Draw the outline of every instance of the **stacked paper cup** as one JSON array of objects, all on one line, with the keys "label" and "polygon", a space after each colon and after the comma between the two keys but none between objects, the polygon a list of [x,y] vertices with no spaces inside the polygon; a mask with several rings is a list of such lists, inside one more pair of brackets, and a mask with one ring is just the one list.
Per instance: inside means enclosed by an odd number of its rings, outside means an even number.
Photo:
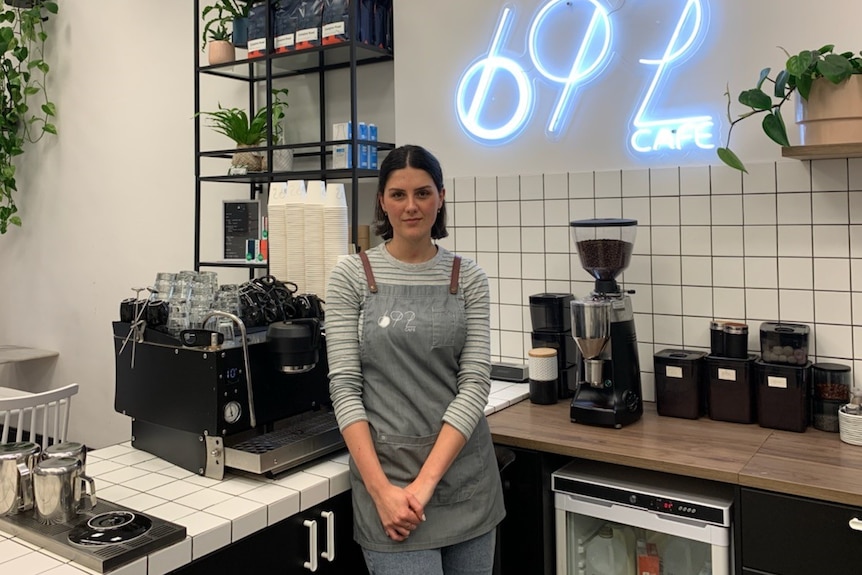
[{"label": "stacked paper cup", "polygon": [[309,180],[307,184],[307,191],[305,201],[304,219],[305,233],[305,284],[299,293],[310,293],[322,296],[325,294],[324,231],[324,210],[326,191],[325,182],[318,180]]},{"label": "stacked paper cup", "polygon": [[324,289],[328,284],[331,271],[338,261],[338,256],[348,254],[348,222],[346,198],[343,184],[327,184],[324,208]]},{"label": "stacked paper cup", "polygon": [[286,186],[286,196],[284,208],[285,218],[286,264],[284,277],[275,276],[283,281],[290,281],[298,285],[300,292],[304,292],[306,258],[305,219],[304,214],[305,210],[306,190],[304,180],[289,180]]},{"label": "stacked paper cup", "polygon": [[285,205],[287,200],[287,186],[285,182],[270,183],[268,201],[268,258],[270,274],[280,279],[287,277],[287,254]]}]

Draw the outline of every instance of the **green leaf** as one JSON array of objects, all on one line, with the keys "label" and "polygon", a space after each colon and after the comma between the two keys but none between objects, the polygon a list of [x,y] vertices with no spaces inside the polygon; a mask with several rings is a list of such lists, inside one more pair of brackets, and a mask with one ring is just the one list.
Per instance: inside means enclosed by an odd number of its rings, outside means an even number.
[{"label": "green leaf", "polygon": [[846,79],[853,71],[853,67],[847,59],[839,55],[833,54],[827,54],[824,58],[817,66],[817,72],[828,79],[833,83],[837,84]]},{"label": "green leaf", "polygon": [[762,127],[767,136],[773,141],[782,146],[790,146],[788,139],[784,122],[779,110],[774,111],[776,112],[765,115],[762,122]]},{"label": "green leaf", "polygon": [[40,92],[39,88],[38,88],[31,86],[27,86],[24,91],[25,95],[31,96],[39,93]]},{"label": "green leaf", "polygon": [[789,73],[785,70],[781,70],[776,77],[774,88],[774,96],[777,98],[784,98],[786,94],[787,85],[789,77]]},{"label": "green leaf", "polygon": [[53,14],[57,14],[58,12],[58,5],[56,2],[50,1],[45,1],[47,2],[43,2],[43,6],[49,13]]},{"label": "green leaf", "polygon": [[19,227],[21,226],[21,220],[19,216],[11,216],[13,217],[9,218],[9,223],[10,223]]},{"label": "green leaf", "polygon": [[767,110],[771,108],[773,104],[769,95],[759,89],[750,89],[740,93],[738,100],[742,104],[757,110]]},{"label": "green leaf", "polygon": [[43,127],[43,131],[47,132],[54,135],[57,135],[57,131],[56,127],[52,124],[45,123]]},{"label": "green leaf", "polygon": [[719,147],[717,150],[717,154],[720,160],[730,167],[747,173],[747,170],[737,155],[728,148],[724,147]]},{"label": "green leaf", "polygon": [[771,72],[771,68],[768,67],[761,70],[758,81],[756,85],[756,89],[761,89],[764,82],[768,77],[770,72]]},{"label": "green leaf", "polygon": [[796,86],[800,96],[807,101],[811,88],[814,78],[809,74],[797,78],[797,86]]}]

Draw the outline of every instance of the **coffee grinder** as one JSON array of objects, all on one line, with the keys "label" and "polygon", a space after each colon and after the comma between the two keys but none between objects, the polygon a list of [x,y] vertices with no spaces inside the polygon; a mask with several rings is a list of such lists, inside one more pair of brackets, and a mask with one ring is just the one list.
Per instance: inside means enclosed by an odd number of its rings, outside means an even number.
[{"label": "coffee grinder", "polygon": [[629,292],[622,292],[615,279],[630,263],[638,221],[630,219],[591,219],[570,222],[572,236],[583,268],[595,278],[595,288],[588,297],[575,299],[570,304],[572,320],[572,335],[580,352],[578,363],[578,383],[571,405],[570,417],[573,422],[619,428],[638,420],[643,412],[640,372],[634,318]]}]

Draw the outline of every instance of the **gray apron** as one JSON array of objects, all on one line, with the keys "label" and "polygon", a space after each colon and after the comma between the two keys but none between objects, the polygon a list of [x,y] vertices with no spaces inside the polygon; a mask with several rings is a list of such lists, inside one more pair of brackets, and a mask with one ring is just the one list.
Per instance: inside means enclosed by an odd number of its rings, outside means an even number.
[{"label": "gray apron", "polygon": [[[363,400],[375,448],[382,467],[390,482],[403,487],[414,480],[432,448],[442,425],[442,416],[456,394],[460,352],[466,340],[464,301],[457,293],[460,258],[456,257],[450,285],[422,285],[418,286],[376,285],[368,260],[363,257],[369,289],[365,300],[362,341],[360,351],[364,381]],[[361,546],[374,551],[402,551],[437,548],[462,542],[486,533],[495,527],[504,516],[502,489],[491,437],[487,421],[482,417],[468,441],[438,485],[425,510],[426,520],[403,542],[392,541],[385,533],[375,505],[352,461],[350,477],[353,496],[355,538]]]}]

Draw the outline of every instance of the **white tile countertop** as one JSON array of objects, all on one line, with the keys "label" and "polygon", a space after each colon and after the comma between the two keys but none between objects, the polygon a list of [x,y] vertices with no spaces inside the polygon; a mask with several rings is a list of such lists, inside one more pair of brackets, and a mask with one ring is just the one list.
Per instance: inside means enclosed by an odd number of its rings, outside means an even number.
[{"label": "white tile countertop", "polygon": [[[273,479],[228,470],[221,481],[194,474],[148,453],[134,448],[127,442],[88,452],[87,473],[95,479],[97,497],[184,526],[187,532],[185,540],[154,552],[111,571],[111,575],[162,575],[216,550],[349,490],[347,450],[325,456],[312,463],[284,473]],[[0,530],[0,572],[18,575],[78,575],[99,573]],[[530,385],[493,381],[485,414],[489,415],[527,398]]]}]

